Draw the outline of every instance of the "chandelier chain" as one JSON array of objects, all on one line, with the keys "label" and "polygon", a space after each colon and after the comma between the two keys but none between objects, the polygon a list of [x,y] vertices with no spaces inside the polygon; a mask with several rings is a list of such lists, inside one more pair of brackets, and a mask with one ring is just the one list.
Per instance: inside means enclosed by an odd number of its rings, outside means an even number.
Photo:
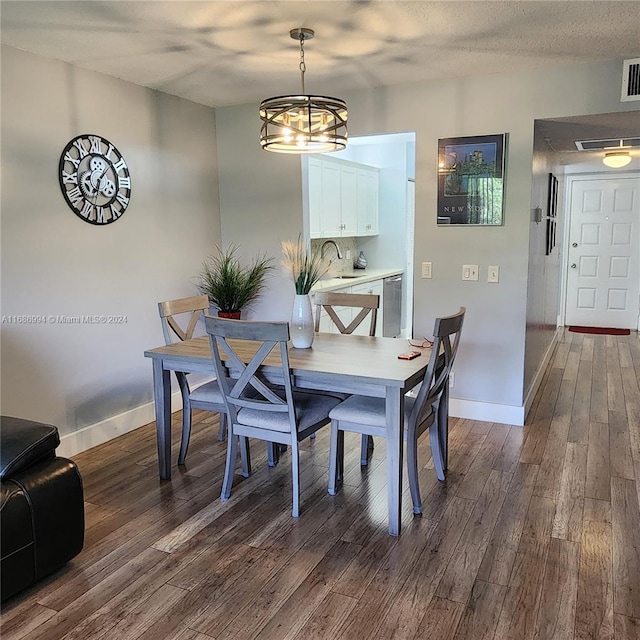
[{"label": "chandelier chain", "polygon": [[302,94],[305,95],[305,80],[304,75],[306,70],[306,66],[304,56],[304,35],[301,30],[299,37],[300,43],[300,61],[299,66],[301,74],[301,80]]}]

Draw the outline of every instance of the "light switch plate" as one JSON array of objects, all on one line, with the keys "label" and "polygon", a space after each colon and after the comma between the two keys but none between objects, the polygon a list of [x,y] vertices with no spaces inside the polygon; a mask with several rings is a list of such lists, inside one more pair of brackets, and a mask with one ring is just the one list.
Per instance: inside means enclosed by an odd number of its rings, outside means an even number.
[{"label": "light switch plate", "polygon": [[487,282],[492,283],[499,283],[499,276],[500,268],[497,264],[492,266],[488,266],[488,273]]},{"label": "light switch plate", "polygon": [[422,276],[420,276],[424,279],[431,279],[432,277],[432,262],[422,262]]},{"label": "light switch plate", "polygon": [[478,265],[462,265],[462,281],[478,281]]}]

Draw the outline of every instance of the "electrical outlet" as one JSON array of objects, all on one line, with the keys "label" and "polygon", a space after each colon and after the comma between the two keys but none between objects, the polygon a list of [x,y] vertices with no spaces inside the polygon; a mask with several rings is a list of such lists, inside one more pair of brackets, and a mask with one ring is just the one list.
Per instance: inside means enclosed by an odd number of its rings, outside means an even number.
[{"label": "electrical outlet", "polygon": [[449,388],[451,389],[455,388],[455,374],[454,372],[450,372],[449,377]]},{"label": "electrical outlet", "polygon": [[488,266],[488,273],[487,282],[492,283],[499,283],[499,277],[500,267],[496,265],[492,266]]},{"label": "electrical outlet", "polygon": [[422,262],[422,276],[420,276],[424,279],[431,279],[432,277],[432,262]]},{"label": "electrical outlet", "polygon": [[478,265],[462,265],[462,281],[478,281]]},{"label": "electrical outlet", "polygon": [[346,251],[346,259],[349,260],[351,259],[351,251],[352,250],[348,249]]}]

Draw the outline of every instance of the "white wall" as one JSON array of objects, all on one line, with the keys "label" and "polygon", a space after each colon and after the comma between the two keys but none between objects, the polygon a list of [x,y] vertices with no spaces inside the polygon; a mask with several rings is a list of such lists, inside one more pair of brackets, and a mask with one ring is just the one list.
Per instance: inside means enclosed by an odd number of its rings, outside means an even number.
[{"label": "white wall", "polygon": [[[70,316],[91,314],[126,315],[126,323],[117,325],[33,324],[6,322],[2,324],[2,413],[53,423],[63,436],[149,403],[152,399],[151,361],[143,357],[143,351],[163,343],[157,307],[158,301],[196,293],[194,281],[202,262],[220,238],[214,110],[132,84],[2,46],[2,311],[2,315]],[[108,139],[124,154],[132,177],[131,203],[121,219],[104,227],[85,223],[69,209],[61,193],[57,176],[60,153],[69,140],[82,133],[96,133]],[[122,419],[124,430],[137,426],[135,411]]]},{"label": "white wall", "polygon": [[[524,392],[524,356],[527,327],[527,298],[534,119],[638,109],[638,103],[619,103],[622,62],[613,62],[566,66],[548,70],[456,79],[355,92],[341,96],[349,104],[349,134],[355,136],[402,131],[416,131],[416,210],[415,263],[433,261],[433,279],[423,280],[415,273],[414,335],[430,335],[435,316],[451,313],[463,304],[469,310],[456,366],[456,387],[451,391],[459,411],[473,410],[471,403],[485,403],[487,411],[478,415],[512,418],[522,414]],[[302,195],[299,180],[299,159],[263,152],[258,145],[257,104],[217,110],[223,236],[237,239],[249,236],[258,219],[262,247],[278,253],[277,238],[295,235],[302,227]],[[506,152],[505,223],[500,227],[436,227],[437,184],[436,179],[438,137],[509,133]],[[277,283],[263,309],[273,317],[288,318],[290,288]],[[461,282],[461,264],[479,264],[480,282]],[[487,265],[500,264],[500,284],[486,283]]]}]

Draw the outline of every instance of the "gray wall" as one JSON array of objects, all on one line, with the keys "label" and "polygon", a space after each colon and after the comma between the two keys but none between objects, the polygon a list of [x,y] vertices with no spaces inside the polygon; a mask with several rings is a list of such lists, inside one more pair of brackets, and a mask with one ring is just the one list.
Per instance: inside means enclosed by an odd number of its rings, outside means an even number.
[{"label": "gray wall", "polygon": [[260,252],[273,257],[277,270],[268,280],[268,294],[257,300],[243,317],[270,320],[289,320],[295,292],[292,282],[282,268],[281,240],[295,241],[303,231],[301,163],[300,156],[263,152],[258,143],[259,129],[258,106],[254,104],[216,109],[217,139],[222,237],[225,245],[236,244],[239,248],[238,255],[248,260]]},{"label": "gray wall", "polygon": [[[118,325],[32,324],[6,322],[2,323],[2,413],[55,423],[63,436],[152,400],[151,363],[142,352],[163,342],[157,308],[158,301],[196,293],[193,278],[220,235],[214,110],[161,93],[2,46],[2,315],[72,316],[90,314],[126,314],[127,322]],[[85,223],[70,210],[61,194],[57,176],[59,156],[67,141],[81,133],[97,133],[110,140],[124,155],[132,176],[132,200],[122,219],[102,227]]]},{"label": "gray wall", "polygon": [[[525,352],[525,372],[524,385],[525,391],[531,387],[539,365],[553,339],[557,323],[560,288],[560,272],[562,237],[565,217],[563,208],[564,194],[564,169],[559,162],[558,154],[550,151],[542,136],[535,131],[534,136],[534,153],[532,175],[531,209],[540,207],[542,218],[540,222],[536,222],[531,210],[529,245],[529,268],[527,292],[527,326]],[[549,184],[549,173],[553,173],[558,180],[558,203],[556,241],[556,247],[546,256],[546,244]]]},{"label": "gray wall", "polygon": [[[541,287],[539,295],[554,301],[556,283],[529,281],[529,247],[534,119],[638,109],[638,103],[620,103],[621,61],[566,66],[548,70],[466,78],[356,92],[342,96],[349,104],[350,136],[416,131],[416,207],[415,262],[433,261],[433,280],[415,278],[414,335],[430,335],[435,316],[451,313],[463,304],[469,310],[456,368],[456,384],[452,397],[522,407],[525,391],[525,345],[529,315],[538,313],[527,305],[527,286]],[[217,110],[223,237],[279,254],[279,238],[295,236],[302,227],[302,195],[299,179],[299,158],[266,153],[259,148],[257,104]],[[495,228],[450,228],[436,227],[436,161],[438,137],[508,133],[506,166],[505,225]],[[274,318],[288,318],[292,288],[277,278],[269,298],[263,301],[265,313]],[[480,282],[461,282],[462,263],[479,264]],[[500,284],[486,283],[487,265],[500,264]],[[544,350],[544,337],[529,364],[536,370]],[[545,318],[555,312],[547,306]]]}]

